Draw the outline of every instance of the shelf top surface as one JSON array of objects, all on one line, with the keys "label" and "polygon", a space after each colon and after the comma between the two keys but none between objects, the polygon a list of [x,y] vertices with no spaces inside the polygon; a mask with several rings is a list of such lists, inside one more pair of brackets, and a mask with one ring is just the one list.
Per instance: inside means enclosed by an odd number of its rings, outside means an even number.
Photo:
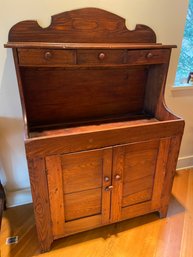
[{"label": "shelf top surface", "polygon": [[176,48],[176,45],[163,45],[159,43],[154,44],[142,43],[60,43],[40,42],[9,42],[3,46],[7,48],[42,48],[63,49],[161,49]]}]

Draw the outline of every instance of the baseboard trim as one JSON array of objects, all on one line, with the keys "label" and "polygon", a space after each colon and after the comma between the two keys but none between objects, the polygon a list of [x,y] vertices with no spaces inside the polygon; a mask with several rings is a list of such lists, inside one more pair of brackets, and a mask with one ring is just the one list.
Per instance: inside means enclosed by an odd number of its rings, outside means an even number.
[{"label": "baseboard trim", "polygon": [[23,205],[27,204],[32,203],[32,199],[31,192],[30,188],[26,188],[26,189],[15,191],[10,192],[6,192],[6,204],[7,208],[14,207],[16,206]]},{"label": "baseboard trim", "polygon": [[177,170],[179,170],[193,168],[193,156],[188,156],[184,157],[180,157],[178,160],[177,166]]}]

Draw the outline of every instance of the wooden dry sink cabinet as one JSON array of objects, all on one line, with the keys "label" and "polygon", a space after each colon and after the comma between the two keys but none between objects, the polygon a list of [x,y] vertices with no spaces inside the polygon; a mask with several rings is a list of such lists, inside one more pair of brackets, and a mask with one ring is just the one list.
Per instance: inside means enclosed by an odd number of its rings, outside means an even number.
[{"label": "wooden dry sink cabinet", "polygon": [[13,53],[17,75],[25,125],[25,142],[37,230],[42,251],[49,251],[52,241],[58,238],[152,212],[159,211],[161,218],[166,216],[184,125],[184,120],[178,117],[168,110],[164,101],[164,91],[171,50],[176,46],[156,44],[156,35],[152,29],[144,25],[137,25],[135,31],[130,31],[126,28],[124,19],[106,11],[94,8],[87,8],[62,13],[52,17],[51,25],[43,30],[36,21],[23,21],[12,27],[9,33],[9,42],[4,46],[13,49]]}]

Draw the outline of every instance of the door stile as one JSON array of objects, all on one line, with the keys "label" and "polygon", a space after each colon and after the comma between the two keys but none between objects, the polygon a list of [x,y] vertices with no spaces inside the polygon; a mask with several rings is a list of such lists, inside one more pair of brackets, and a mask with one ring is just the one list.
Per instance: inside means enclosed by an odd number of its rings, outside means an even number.
[{"label": "door stile", "polygon": [[65,222],[64,198],[63,195],[63,184],[62,171],[61,160],[60,156],[55,155],[46,157],[47,174],[49,195],[51,216],[52,224],[53,235],[56,236],[64,234]]},{"label": "door stile", "polygon": [[111,219],[110,217],[111,222],[114,222],[122,220],[121,219],[122,199],[123,178],[123,173],[125,157],[125,146],[119,146],[113,148],[113,159],[112,178],[112,187],[113,185],[112,192],[111,211]]},{"label": "door stile", "polygon": [[113,153],[112,148],[108,148],[103,150],[103,167],[102,186],[102,224],[108,224],[110,221],[110,211],[111,202],[111,198],[112,174],[112,157]]}]

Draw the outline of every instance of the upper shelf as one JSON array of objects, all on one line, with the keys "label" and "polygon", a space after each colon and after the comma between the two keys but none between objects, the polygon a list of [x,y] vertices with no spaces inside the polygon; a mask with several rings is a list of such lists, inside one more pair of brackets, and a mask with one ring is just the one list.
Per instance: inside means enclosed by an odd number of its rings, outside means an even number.
[{"label": "upper shelf", "polygon": [[39,48],[60,49],[157,49],[172,48],[176,48],[176,45],[164,45],[156,43],[152,44],[146,43],[70,43],[42,42],[10,42],[4,45],[7,48]]}]

